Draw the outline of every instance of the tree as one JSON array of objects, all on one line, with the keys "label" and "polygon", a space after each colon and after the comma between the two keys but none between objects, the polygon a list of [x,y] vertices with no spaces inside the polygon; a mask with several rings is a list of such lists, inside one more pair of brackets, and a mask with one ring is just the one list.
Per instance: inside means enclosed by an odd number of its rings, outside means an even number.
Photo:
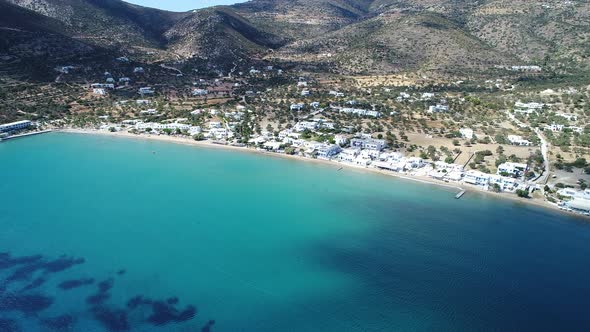
[{"label": "tree", "polygon": [[517,196],[523,198],[529,198],[529,192],[527,190],[517,189],[516,192]]},{"label": "tree", "polygon": [[196,141],[200,141],[205,140],[205,136],[201,133],[200,133],[193,135],[193,139]]},{"label": "tree", "polygon": [[499,184],[495,183],[492,186],[492,191],[495,192],[500,192],[501,190],[501,188]]}]

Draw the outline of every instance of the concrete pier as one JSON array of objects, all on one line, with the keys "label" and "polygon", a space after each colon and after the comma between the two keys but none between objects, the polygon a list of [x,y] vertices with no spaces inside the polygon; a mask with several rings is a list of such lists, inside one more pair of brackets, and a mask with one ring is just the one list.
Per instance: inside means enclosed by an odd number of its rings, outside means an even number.
[{"label": "concrete pier", "polygon": [[31,132],[23,134],[16,135],[10,136],[3,138],[0,139],[0,141],[4,141],[12,139],[30,136],[42,134],[50,132],[52,132],[52,130],[51,129],[47,130],[34,132]]}]

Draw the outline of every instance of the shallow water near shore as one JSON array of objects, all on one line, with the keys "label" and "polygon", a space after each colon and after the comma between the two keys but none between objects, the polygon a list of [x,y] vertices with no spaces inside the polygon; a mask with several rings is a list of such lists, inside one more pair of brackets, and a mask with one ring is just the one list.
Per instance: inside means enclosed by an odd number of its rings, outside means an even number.
[{"label": "shallow water near shore", "polygon": [[453,199],[456,190],[333,166],[224,150],[95,135],[53,133],[0,143],[0,253],[0,316],[0,331],[118,331],[525,331],[590,331],[590,318],[586,312],[590,297],[590,224],[581,219],[528,205],[469,192],[460,200]]}]

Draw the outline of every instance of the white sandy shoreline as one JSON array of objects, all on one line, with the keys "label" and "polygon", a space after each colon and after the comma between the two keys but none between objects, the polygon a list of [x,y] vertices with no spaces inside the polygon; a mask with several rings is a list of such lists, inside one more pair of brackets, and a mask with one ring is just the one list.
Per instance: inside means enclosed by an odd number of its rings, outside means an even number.
[{"label": "white sandy shoreline", "polygon": [[133,134],[125,132],[111,132],[99,130],[87,129],[69,129],[57,129],[55,132],[82,134],[101,135],[115,137],[130,138],[166,142],[202,147],[234,150],[262,155],[316,163],[332,166],[344,167],[355,170],[377,174],[428,184],[435,185],[457,190],[471,190],[498,198],[507,199],[512,201],[536,206],[583,218],[587,220],[588,218],[583,215],[560,209],[557,205],[544,200],[532,198],[526,199],[520,198],[513,194],[497,193],[491,192],[479,187],[465,184],[456,184],[446,183],[429,177],[421,176],[409,176],[398,173],[348,164],[339,162],[319,159],[313,159],[299,156],[268,152],[257,150],[252,148],[235,146],[222,144],[217,144],[210,141],[196,141],[188,138],[160,135],[153,135]]}]

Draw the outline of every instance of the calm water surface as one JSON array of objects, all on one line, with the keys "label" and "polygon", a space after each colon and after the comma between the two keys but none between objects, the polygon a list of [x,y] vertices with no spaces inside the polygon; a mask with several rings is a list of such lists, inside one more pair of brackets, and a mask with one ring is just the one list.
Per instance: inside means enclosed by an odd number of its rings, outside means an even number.
[{"label": "calm water surface", "polygon": [[546,210],[470,192],[457,201],[452,190],[353,170],[246,153],[121,138],[55,133],[0,143],[0,253],[0,331],[500,331],[590,331],[590,223]]}]

